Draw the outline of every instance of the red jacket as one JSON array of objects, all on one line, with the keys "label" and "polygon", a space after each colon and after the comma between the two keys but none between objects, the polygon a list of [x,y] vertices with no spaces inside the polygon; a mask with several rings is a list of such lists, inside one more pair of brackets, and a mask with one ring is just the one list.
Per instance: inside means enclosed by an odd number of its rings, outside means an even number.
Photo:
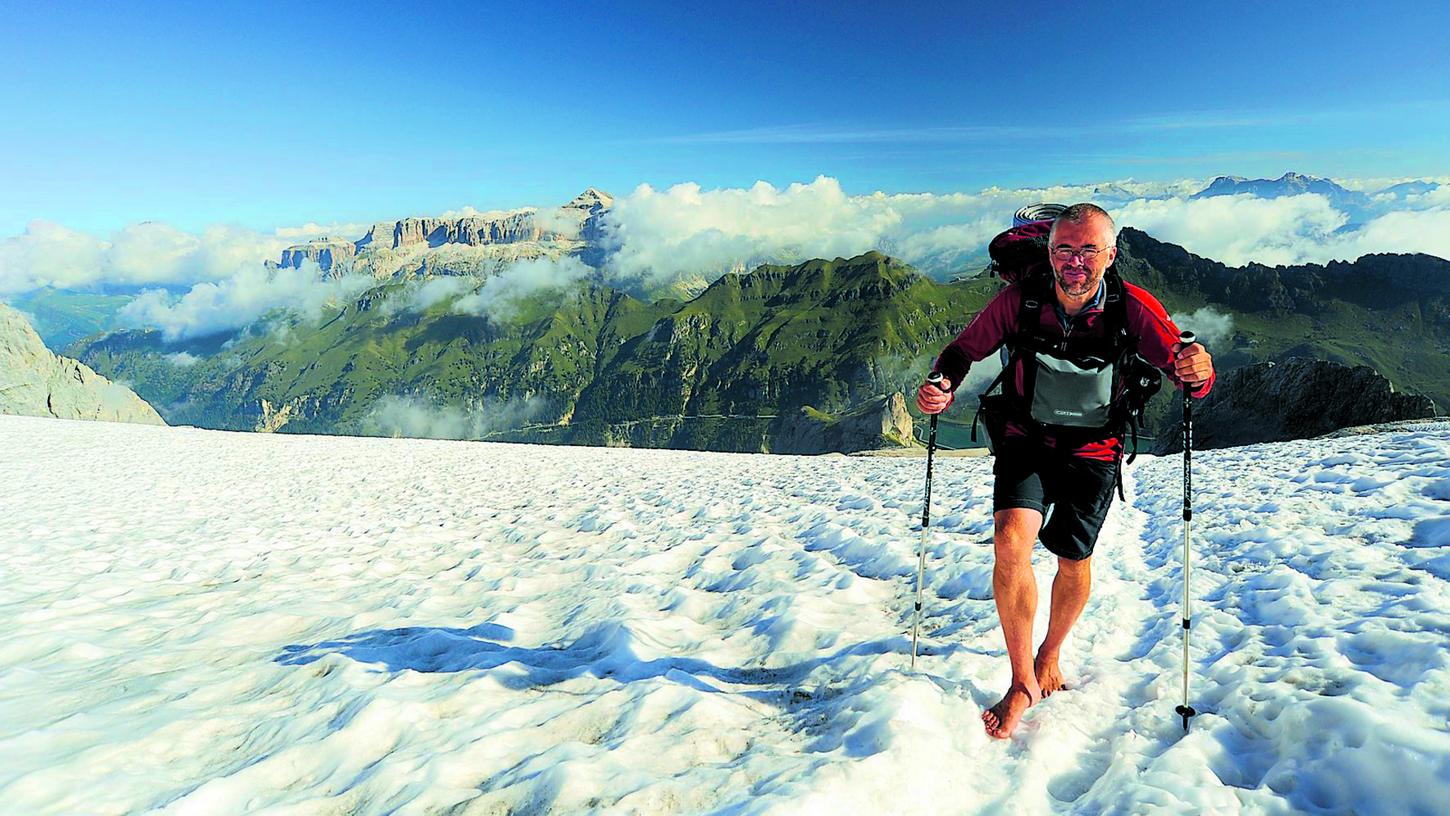
[{"label": "red jacket", "polygon": [[[1020,309],[1022,290],[1020,285],[1012,284],[1000,291],[937,358],[934,368],[952,382],[954,389],[963,382],[971,363],[984,359],[998,350],[1014,331]],[[1178,389],[1183,385],[1173,371],[1172,346],[1179,341],[1180,330],[1172,321],[1156,298],[1140,287],[1124,282],[1129,335],[1137,340],[1137,352],[1151,364],[1160,369]],[[1067,338],[1088,336],[1103,337],[1103,308],[1090,306],[1072,318],[1069,332],[1064,332],[1053,301],[1043,303],[1038,315],[1043,329],[1050,336]],[[1114,462],[1122,453],[1122,442],[1115,435],[1070,447],[1071,455]],[[1018,360],[1009,376],[1014,378],[1017,392],[1021,394],[1025,366]],[[1007,436],[1026,436],[1027,430],[1019,424],[1008,421]],[[1217,373],[1193,392],[1200,397],[1209,393]],[[1058,440],[1047,434],[1042,441],[1049,447],[1058,448]]]}]

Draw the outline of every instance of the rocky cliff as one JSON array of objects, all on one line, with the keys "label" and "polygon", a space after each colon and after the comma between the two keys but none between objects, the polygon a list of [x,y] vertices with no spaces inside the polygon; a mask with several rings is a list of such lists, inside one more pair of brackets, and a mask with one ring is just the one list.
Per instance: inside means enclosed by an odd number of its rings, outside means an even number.
[{"label": "rocky cliff", "polygon": [[418,245],[437,247],[448,243],[474,246],[539,240],[543,231],[536,225],[533,211],[521,211],[490,216],[471,216],[454,219],[410,217],[394,222],[384,222],[374,225],[357,244],[357,248],[384,248],[395,249]]},{"label": "rocky cliff", "polygon": [[355,245],[357,250],[398,249],[421,245],[434,248],[447,244],[474,246],[531,242],[552,239],[598,239],[598,216],[612,205],[614,199],[606,193],[591,187],[562,207],[542,210],[528,209],[453,218],[415,217],[375,224]]},{"label": "rocky cliff", "polygon": [[280,267],[300,268],[304,261],[310,260],[316,262],[324,273],[332,272],[335,267],[340,267],[347,264],[356,254],[356,246],[354,242],[340,238],[325,237],[312,240],[306,244],[290,247],[283,252]]},{"label": "rocky cliff", "polygon": [[[1277,364],[1265,363],[1232,370],[1221,375],[1210,395],[1194,405],[1195,447],[1205,449],[1321,436],[1341,428],[1438,416],[1435,404],[1427,397],[1396,393],[1390,381],[1368,366],[1349,366],[1329,361],[1295,358]],[[1160,442],[1160,452],[1181,451],[1181,440],[1172,434]]]},{"label": "rocky cliff", "polygon": [[129,389],[106,379],[76,360],[55,355],[44,344],[22,314],[0,302],[0,414],[131,422],[161,425],[166,424],[153,408]]},{"label": "rocky cliff", "polygon": [[913,443],[913,425],[903,395],[898,392],[870,399],[839,416],[828,415],[809,407],[802,408],[798,414],[785,418],[772,429],[770,453],[815,454],[829,452],[849,453],[895,447],[910,447]]}]

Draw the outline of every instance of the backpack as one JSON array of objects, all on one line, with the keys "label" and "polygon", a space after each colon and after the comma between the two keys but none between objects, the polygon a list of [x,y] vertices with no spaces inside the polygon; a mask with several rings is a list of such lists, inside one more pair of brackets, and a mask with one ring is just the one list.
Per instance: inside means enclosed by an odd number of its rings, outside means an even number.
[{"label": "backpack", "polygon": [[[1103,274],[1103,337],[1068,340],[1041,330],[1040,309],[1055,302],[1054,281],[1047,246],[1055,205],[1038,205],[1049,217],[1020,223],[995,237],[988,247],[992,262],[988,274],[1019,285],[1023,293],[1014,333],[1005,340],[1008,355],[1001,374],[982,392],[971,438],[977,441],[977,423],[984,420],[990,450],[997,452],[1009,419],[1036,431],[1050,431],[1059,438],[1099,438],[1115,436],[1125,443],[1132,436],[1128,463],[1136,457],[1138,434],[1147,402],[1161,387],[1162,373],[1137,354],[1136,341],[1128,333],[1125,285],[1114,266]],[[1005,381],[1020,360],[1024,362],[1023,394],[1013,393],[1016,384]]]}]

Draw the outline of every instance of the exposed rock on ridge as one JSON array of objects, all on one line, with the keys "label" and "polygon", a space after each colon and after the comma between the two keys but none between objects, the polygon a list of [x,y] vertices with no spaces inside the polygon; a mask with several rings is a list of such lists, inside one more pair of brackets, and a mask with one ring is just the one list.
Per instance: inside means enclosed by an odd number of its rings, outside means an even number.
[{"label": "exposed rock on ridge", "polygon": [[913,437],[912,419],[907,411],[904,396],[899,392],[870,399],[836,418],[806,407],[795,416],[786,418],[773,430],[769,450],[774,453],[815,454],[830,452],[854,453],[860,451],[909,446]]},{"label": "exposed rock on ridge", "polygon": [[354,242],[340,238],[325,237],[312,240],[306,244],[296,245],[283,251],[280,267],[293,268],[300,268],[305,261],[310,260],[317,263],[323,272],[330,272],[333,268],[349,262],[356,254],[356,246]]},{"label": "exposed rock on ridge", "polygon": [[613,198],[606,193],[591,187],[561,208],[543,211],[530,209],[456,218],[409,217],[398,221],[377,223],[356,244],[357,249],[373,248],[398,249],[425,244],[431,248],[451,243],[472,246],[515,243],[563,238],[574,239],[585,237],[586,223],[613,204]]},{"label": "exposed rock on ridge", "polygon": [[48,349],[22,314],[0,302],[0,414],[130,422],[160,425],[166,424],[153,408],[128,388],[111,382],[76,360],[55,355]]},{"label": "exposed rock on ridge", "polygon": [[[1396,394],[1390,381],[1368,366],[1348,366],[1333,362],[1294,357],[1280,364],[1265,363],[1232,370],[1222,374],[1208,397],[1195,405],[1194,422],[1195,447],[1206,449],[1321,436],[1341,428],[1438,416],[1435,404],[1425,396]],[[1175,434],[1161,441],[1159,453],[1181,450],[1181,442]]]},{"label": "exposed rock on ridge", "polygon": [[395,222],[384,222],[374,225],[357,244],[358,248],[368,247],[397,249],[422,244],[435,247],[450,243],[478,246],[486,244],[511,243],[540,240],[544,232],[535,224],[534,212],[529,211],[502,214],[496,217],[470,216],[454,219],[409,217]]}]

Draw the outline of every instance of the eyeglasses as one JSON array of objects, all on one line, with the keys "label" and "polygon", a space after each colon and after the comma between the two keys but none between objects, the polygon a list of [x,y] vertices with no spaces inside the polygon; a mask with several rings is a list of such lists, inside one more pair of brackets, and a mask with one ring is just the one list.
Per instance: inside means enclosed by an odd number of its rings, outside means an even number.
[{"label": "eyeglasses", "polygon": [[1069,260],[1075,256],[1080,257],[1086,262],[1091,262],[1107,250],[1095,247],[1074,248],[1065,246],[1052,248],[1052,254],[1054,258],[1061,261],[1065,261]]}]

